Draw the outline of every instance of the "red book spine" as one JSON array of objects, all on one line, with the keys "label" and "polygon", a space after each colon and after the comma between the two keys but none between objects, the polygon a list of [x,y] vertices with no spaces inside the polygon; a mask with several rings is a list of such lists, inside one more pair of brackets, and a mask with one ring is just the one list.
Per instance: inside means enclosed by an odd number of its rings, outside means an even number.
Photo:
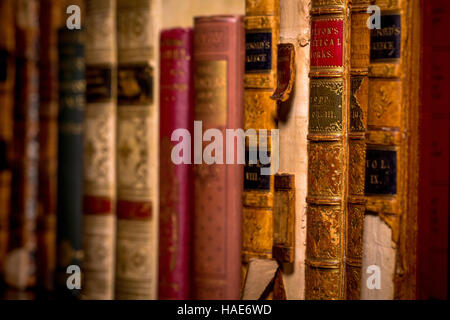
[{"label": "red book spine", "polygon": [[161,68],[160,77],[160,198],[159,279],[159,299],[188,299],[190,291],[190,220],[193,192],[191,174],[191,166],[187,164],[175,165],[171,159],[172,148],[179,142],[170,140],[174,130],[183,128],[192,132],[193,120],[192,57],[192,29],[176,28],[162,31],[160,41],[160,64]]},{"label": "red book spine", "polygon": [[[208,164],[203,161],[195,166],[194,173],[195,207],[193,221],[193,299],[239,299],[240,286],[242,205],[241,199],[243,188],[243,166],[238,164]],[[226,129],[237,129],[243,127],[243,95],[244,49],[244,33],[243,18],[239,16],[214,16],[196,18],[194,25],[194,63],[195,121],[202,121],[203,132],[209,129],[220,130],[224,138],[226,135]],[[204,143],[204,148],[210,144]]]},{"label": "red book spine", "polygon": [[422,52],[420,125],[419,132],[420,163],[418,209],[418,244],[417,259],[418,277],[417,282],[419,299],[448,299],[448,238],[449,190],[449,162],[450,94],[450,39],[447,35],[446,18],[450,12],[450,2],[443,0],[437,1],[422,1]]}]

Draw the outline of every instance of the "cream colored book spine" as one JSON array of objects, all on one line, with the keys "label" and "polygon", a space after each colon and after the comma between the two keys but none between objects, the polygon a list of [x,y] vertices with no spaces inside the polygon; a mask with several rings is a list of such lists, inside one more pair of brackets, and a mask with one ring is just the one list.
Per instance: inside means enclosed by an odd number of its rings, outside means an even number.
[{"label": "cream colored book spine", "polygon": [[118,33],[118,108],[117,135],[117,198],[117,238],[116,299],[155,299],[157,292],[158,205],[158,143],[159,139],[158,80],[159,25],[161,2],[157,0],[119,0],[117,13]]},{"label": "cream colored book spine", "polygon": [[84,186],[83,209],[83,249],[84,253],[83,272],[82,299],[113,299],[114,295],[115,227],[116,218],[115,214],[116,194],[116,150],[117,72],[116,28],[116,0],[91,0],[86,2],[86,79],[87,87],[84,132]]}]

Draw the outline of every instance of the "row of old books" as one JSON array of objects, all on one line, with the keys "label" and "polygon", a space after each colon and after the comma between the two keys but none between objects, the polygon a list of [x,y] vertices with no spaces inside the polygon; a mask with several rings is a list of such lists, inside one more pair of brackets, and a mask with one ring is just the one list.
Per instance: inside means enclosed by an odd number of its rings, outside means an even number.
[{"label": "row of old books", "polygon": [[[447,229],[432,230],[437,221],[446,221],[445,203],[449,172],[430,179],[432,163],[445,167],[444,139],[434,140],[435,158],[424,157],[433,132],[432,115],[424,112],[432,98],[436,117],[448,119],[446,100],[418,90],[428,83],[419,67],[427,55],[421,51],[421,32],[432,23],[420,13],[449,8],[441,2],[431,5],[419,0],[371,1],[241,0],[246,15],[197,16],[192,27],[163,29],[166,11],[176,16],[177,1],[141,0],[77,0],[82,28],[70,28],[66,20],[72,14],[76,22],[77,8],[56,0],[3,0],[0,12],[1,81],[0,86],[0,271],[6,286],[23,290],[35,287],[82,299],[408,299],[443,296],[443,285],[430,284],[429,277],[444,279],[446,254],[441,240],[447,236]],[[248,138],[239,144],[239,134],[228,136],[229,130],[240,131]],[[433,88],[447,82],[437,73]],[[419,196],[427,188],[434,188],[433,196]],[[255,163],[248,160],[253,153],[259,156]],[[428,221],[430,202],[435,213]],[[434,265],[418,258],[429,256]],[[419,131],[429,135],[421,141]]]}]

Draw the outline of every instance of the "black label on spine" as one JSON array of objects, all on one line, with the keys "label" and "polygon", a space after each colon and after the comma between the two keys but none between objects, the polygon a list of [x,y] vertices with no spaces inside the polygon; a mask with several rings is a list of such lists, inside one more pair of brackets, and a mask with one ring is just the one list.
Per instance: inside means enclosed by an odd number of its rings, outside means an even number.
[{"label": "black label on spine", "polygon": [[272,32],[246,32],[246,50],[245,71],[249,73],[270,72],[272,68]]},{"label": "black label on spine", "polygon": [[125,65],[119,66],[118,73],[118,104],[145,105],[151,104],[153,101],[153,70],[151,66],[144,64],[146,65]]},{"label": "black label on spine", "polygon": [[370,58],[371,62],[378,62],[389,61],[393,59],[399,59],[401,55],[401,18],[400,14],[385,14],[381,16],[381,29],[371,29],[371,43]]},{"label": "black label on spine", "polygon": [[108,102],[112,97],[112,70],[111,66],[88,66],[86,70],[86,76],[87,86],[86,99],[87,103]]},{"label": "black label on spine", "polygon": [[[246,162],[244,169],[244,190],[270,190],[270,175],[261,175],[261,168],[270,168],[270,164],[262,164],[258,158],[257,164],[249,164],[249,157],[250,153],[247,147],[245,156]],[[258,156],[258,149],[253,152]],[[270,156],[270,152],[267,152],[267,155]]]},{"label": "black label on spine", "polygon": [[394,150],[385,150],[368,148],[366,154],[366,165],[365,188],[365,194],[384,195],[395,195],[397,191],[396,177],[397,171],[397,152]]}]

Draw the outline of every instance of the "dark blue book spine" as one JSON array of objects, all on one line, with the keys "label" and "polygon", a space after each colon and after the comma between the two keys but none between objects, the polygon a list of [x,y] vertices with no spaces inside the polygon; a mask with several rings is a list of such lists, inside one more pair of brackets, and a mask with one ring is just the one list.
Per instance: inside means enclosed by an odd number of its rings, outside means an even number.
[{"label": "dark blue book spine", "polygon": [[80,291],[79,283],[80,275],[76,272],[81,270],[82,250],[81,232],[82,224],[83,167],[83,120],[84,116],[86,84],[85,75],[85,57],[84,34],[82,30],[70,30],[63,28],[58,31],[59,81],[58,157],[57,228],[58,260],[56,285],[60,292],[69,296],[78,297]]}]

